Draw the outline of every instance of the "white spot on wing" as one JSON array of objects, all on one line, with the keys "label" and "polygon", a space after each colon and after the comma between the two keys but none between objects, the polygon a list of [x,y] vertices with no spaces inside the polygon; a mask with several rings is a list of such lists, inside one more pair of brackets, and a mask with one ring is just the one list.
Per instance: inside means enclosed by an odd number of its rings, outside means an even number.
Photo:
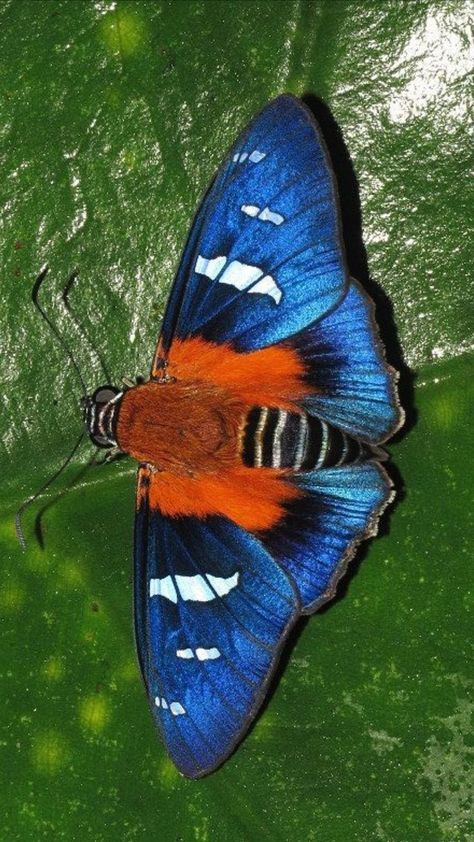
[{"label": "white spot on wing", "polygon": [[241,211],[251,217],[256,217],[259,212],[260,208],[258,206],[252,205],[242,205],[241,207]]},{"label": "white spot on wing", "polygon": [[198,274],[204,275],[212,280],[214,280],[220,272],[221,272],[227,261],[227,256],[219,256],[209,260],[199,255],[196,261],[195,272]]},{"label": "white spot on wing", "polygon": [[252,163],[258,163],[266,157],[266,153],[264,153],[258,150],[254,150],[250,155],[246,152],[240,153],[235,153],[233,156],[233,161],[240,163],[244,161],[248,158]]},{"label": "white spot on wing", "polygon": [[[257,266],[234,260],[227,265],[217,283],[233,286],[240,291],[246,290],[252,293],[268,294],[278,304],[281,300],[282,292],[273,277],[269,275],[263,276],[263,270]],[[196,262],[195,271],[208,277],[213,280],[218,276],[227,261],[225,256],[208,259],[199,255]]]},{"label": "white spot on wing", "polygon": [[200,661],[209,660],[218,659],[221,655],[220,650],[214,647],[207,649],[199,647],[195,650],[196,652],[196,656]]},{"label": "white spot on wing", "polygon": [[219,658],[221,654],[218,648],[214,647],[209,648],[199,647],[194,651],[190,648],[183,649],[176,651],[177,657],[185,659],[192,659],[196,656],[199,661],[212,660]]},{"label": "white spot on wing", "polygon": [[282,296],[282,292],[271,275],[266,275],[247,291],[250,293],[257,293],[266,294],[273,298],[278,305]]},{"label": "white spot on wing", "polygon": [[276,212],[271,211],[267,206],[261,212],[258,217],[261,221],[269,221],[278,226],[284,221],[284,217],[280,214]]},{"label": "white spot on wing", "polygon": [[220,283],[231,285],[240,290],[244,290],[264,274],[259,267],[237,261],[232,261],[227,267],[218,282]]},{"label": "white spot on wing", "polygon": [[155,699],[155,705],[164,709],[169,709],[171,713],[175,716],[181,715],[187,712],[180,702],[173,702],[169,705],[165,698],[156,696]]},{"label": "white spot on wing", "polygon": [[239,572],[237,571],[233,576],[225,578],[214,576],[210,574],[206,574],[206,577],[213,589],[217,594],[219,596],[224,596],[237,586],[239,578]]},{"label": "white spot on wing", "polygon": [[[177,604],[177,590],[184,601],[208,602],[214,600],[218,596],[224,596],[237,585],[239,573],[237,572],[229,577],[219,577],[208,574],[204,577],[199,574],[193,576],[175,575],[176,587],[170,575],[169,577],[150,579],[150,597],[159,596],[166,598]],[[192,657],[192,655],[179,655],[179,652],[189,652],[193,650],[177,650],[178,657]]]},{"label": "white spot on wing", "polygon": [[180,595],[184,601],[191,601],[206,602],[214,599],[215,595],[205,580],[200,574],[189,576],[176,575],[176,582]]},{"label": "white spot on wing", "polygon": [[268,206],[261,210],[259,206],[253,205],[241,205],[241,211],[247,215],[254,218],[257,217],[262,221],[268,221],[278,226],[284,222],[284,217],[279,213],[272,211]]},{"label": "white spot on wing", "polygon": [[150,597],[157,596],[162,596],[177,604],[177,593],[172,579],[169,575],[163,578],[154,578],[150,579]]}]

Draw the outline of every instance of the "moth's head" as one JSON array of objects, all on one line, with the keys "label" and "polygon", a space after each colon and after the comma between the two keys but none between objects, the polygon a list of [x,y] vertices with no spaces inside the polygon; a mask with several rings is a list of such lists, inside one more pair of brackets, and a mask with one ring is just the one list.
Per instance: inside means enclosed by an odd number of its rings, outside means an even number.
[{"label": "moth's head", "polygon": [[117,447],[115,432],[117,412],[123,393],[117,387],[107,384],[96,389],[92,395],[87,395],[82,401],[86,429],[92,441],[96,446],[104,448]]}]

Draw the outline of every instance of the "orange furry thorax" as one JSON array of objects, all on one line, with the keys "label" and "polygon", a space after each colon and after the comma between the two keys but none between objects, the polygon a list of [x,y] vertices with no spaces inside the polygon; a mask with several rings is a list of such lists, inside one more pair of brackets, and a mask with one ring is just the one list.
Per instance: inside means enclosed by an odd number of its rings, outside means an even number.
[{"label": "orange furry thorax", "polygon": [[117,440],[120,448],[139,461],[151,464],[159,470],[173,473],[190,475],[220,471],[237,462],[239,429],[244,422],[245,406],[230,394],[212,384],[183,382],[158,383],[150,381],[125,392],[121,403],[117,428]]}]

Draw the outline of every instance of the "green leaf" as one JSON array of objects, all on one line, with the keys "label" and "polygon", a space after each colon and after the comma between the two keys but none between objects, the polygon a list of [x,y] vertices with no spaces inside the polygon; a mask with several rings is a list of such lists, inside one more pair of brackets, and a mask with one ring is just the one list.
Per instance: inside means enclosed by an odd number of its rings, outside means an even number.
[{"label": "green leaf", "polygon": [[[439,3],[366,0],[303,2],[145,2],[62,0],[2,0],[0,5],[1,211],[2,276],[0,318],[2,391],[0,525],[2,556],[0,670],[3,702],[0,741],[3,768],[2,805],[4,837],[10,841],[43,838],[110,840],[315,840],[319,842],[435,842],[471,839],[468,773],[472,750],[467,653],[471,601],[466,583],[472,539],[472,370],[473,284],[468,280],[466,175],[468,152],[468,7],[462,0]],[[273,695],[249,736],[222,769],[200,782],[182,780],[166,756],[149,716],[135,658],[131,614],[131,540],[133,524],[134,468],[126,463],[91,472],[44,515],[44,551],[32,535],[39,504],[24,519],[29,548],[22,554],[14,533],[13,512],[65,459],[81,429],[80,384],[65,354],[31,304],[32,281],[45,261],[51,266],[42,301],[77,357],[88,385],[104,378],[90,344],[100,351],[115,378],[148,373],[164,303],[196,204],[235,134],[266,101],[284,90],[321,97],[340,129],[358,180],[369,281],[355,206],[346,205],[349,257],[364,281],[383,289],[378,298],[389,350],[403,350],[402,388],[411,423],[391,448],[402,490],[378,538],[365,548],[333,603],[300,627]],[[81,271],[71,299],[89,338],[87,343],[62,310],[56,295],[75,266]]]}]

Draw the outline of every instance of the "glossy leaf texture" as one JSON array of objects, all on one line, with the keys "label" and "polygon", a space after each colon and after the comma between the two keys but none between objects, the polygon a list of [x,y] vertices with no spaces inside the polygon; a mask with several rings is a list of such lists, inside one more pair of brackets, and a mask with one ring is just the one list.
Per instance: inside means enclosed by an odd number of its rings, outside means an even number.
[{"label": "glossy leaf texture", "polygon": [[[412,842],[456,842],[474,836],[469,817],[472,695],[467,657],[472,605],[468,587],[472,534],[472,348],[474,291],[468,258],[467,193],[470,51],[466,2],[339,0],[258,2],[126,2],[122,0],[2,0],[0,7],[0,182],[2,275],[0,309],[2,407],[0,431],[2,578],[0,589],[2,827],[8,842],[42,838],[112,840],[287,840]],[[63,461],[81,430],[80,387],[71,365],[30,303],[33,278],[47,261],[51,271],[42,298],[69,343],[91,389],[104,380],[97,357],[69,318],[57,296],[73,268],[81,270],[70,300],[92,345],[101,352],[114,378],[148,373],[167,293],[197,201],[238,130],[271,98],[284,91],[306,96],[322,123],[342,191],[344,229],[351,271],[373,294],[391,362],[402,369],[401,392],[408,414],[407,428],[390,447],[399,494],[376,539],[363,549],[332,604],[298,627],[267,706],[238,752],[213,776],[195,783],[179,777],[155,734],[136,665],[131,620],[131,564],[134,470],[128,463],[92,470],[43,515],[44,550],[33,535],[36,508],[24,519],[29,550],[22,554],[14,535],[13,512]],[[80,459],[58,488],[77,472],[90,452],[84,443]]]}]

